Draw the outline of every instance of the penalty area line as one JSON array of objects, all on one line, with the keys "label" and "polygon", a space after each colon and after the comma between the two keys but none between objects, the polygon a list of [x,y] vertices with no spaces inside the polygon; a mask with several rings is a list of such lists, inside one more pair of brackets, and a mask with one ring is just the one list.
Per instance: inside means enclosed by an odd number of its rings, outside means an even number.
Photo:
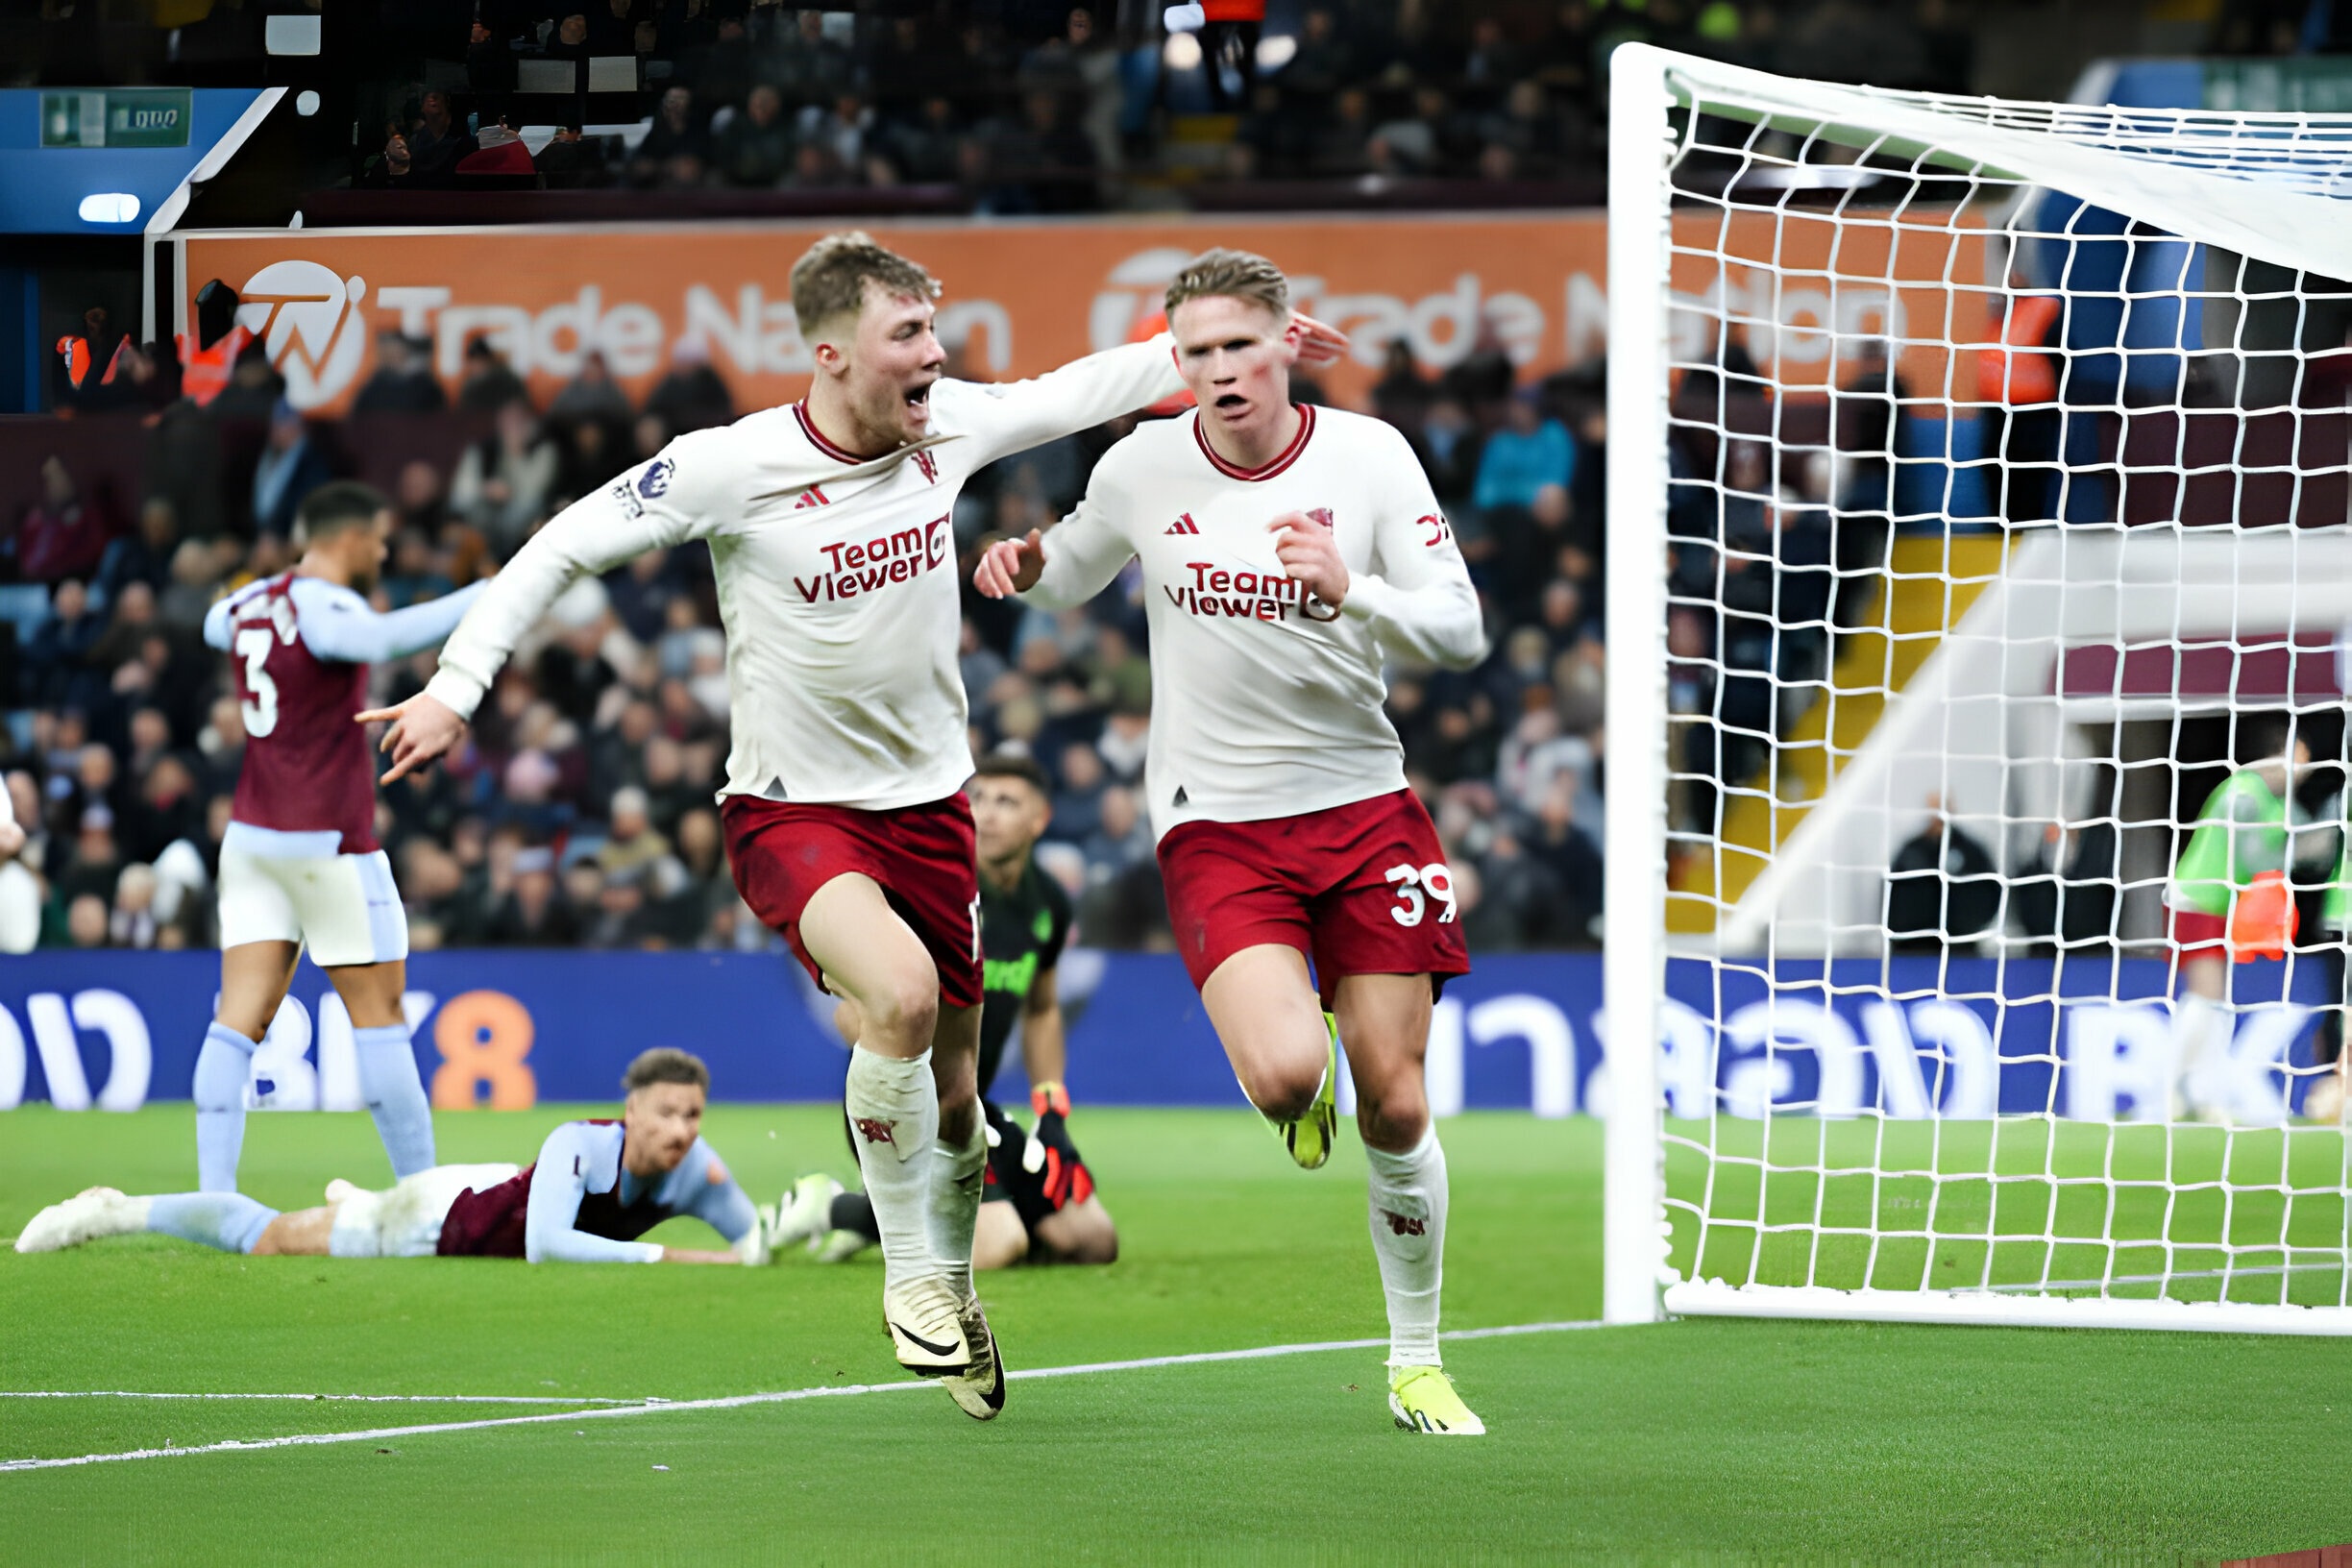
[{"label": "penalty area line", "polygon": [[[299,1434],[56,1458],[0,1460],[0,1473],[40,1470],[227,1452],[256,1452],[304,1446],[322,1446],[463,1432],[703,1410],[723,1409],[920,1389],[932,1385],[923,1380],[897,1383],[822,1386],[694,1400],[659,1401],[512,1416],[378,1428],[361,1431]],[[1008,1382],[1270,1359],[1314,1353],[1385,1347],[1385,1337],[1299,1343],[1017,1370],[1007,1373]],[[1446,1340],[1468,1340],[1600,1328],[1599,1321],[1560,1321],[1446,1332],[1439,1336]]]}]

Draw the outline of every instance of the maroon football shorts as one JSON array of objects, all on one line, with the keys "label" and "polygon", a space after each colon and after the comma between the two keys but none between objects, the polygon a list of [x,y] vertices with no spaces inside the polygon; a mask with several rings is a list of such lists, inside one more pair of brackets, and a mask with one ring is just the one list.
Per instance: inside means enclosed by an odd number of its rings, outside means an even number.
[{"label": "maroon football shorts", "polygon": [[721,807],[732,874],[745,902],[765,924],[779,932],[821,988],[826,984],[821,968],[802,942],[798,922],[809,900],[825,883],[845,873],[861,872],[878,883],[891,905],[923,943],[937,967],[943,1004],[959,1007],[979,1006],[983,999],[974,825],[968,798],[960,792],[940,801],[873,812],[837,805],[790,803],[741,795],[729,796]]},{"label": "maroon football shorts", "polygon": [[1296,816],[1242,822],[1192,821],[1179,824],[1161,840],[1158,851],[1176,943],[1196,988],[1235,952],[1259,944],[1286,943],[1310,959],[1327,1010],[1338,980],[1349,974],[1429,973],[1439,981],[1470,970],[1451,878],[1431,817],[1409,790]]}]

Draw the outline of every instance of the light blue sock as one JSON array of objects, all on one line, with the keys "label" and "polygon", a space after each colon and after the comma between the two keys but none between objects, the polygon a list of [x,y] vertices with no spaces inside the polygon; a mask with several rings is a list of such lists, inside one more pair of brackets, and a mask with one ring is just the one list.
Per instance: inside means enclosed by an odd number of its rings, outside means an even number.
[{"label": "light blue sock", "polygon": [[233,1191],[160,1195],[150,1198],[147,1230],[229,1252],[251,1253],[268,1225],[280,1213]]},{"label": "light blue sock", "polygon": [[244,1093],[251,1075],[251,1059],[258,1044],[219,1021],[209,1025],[194,1069],[192,1096],[196,1109],[199,1188],[206,1192],[234,1192],[245,1120]]},{"label": "light blue sock", "polygon": [[354,1035],[361,1090],[397,1177],[404,1178],[435,1164],[434,1136],[429,1104],[420,1079],[407,1028],[402,1024],[355,1029]]}]

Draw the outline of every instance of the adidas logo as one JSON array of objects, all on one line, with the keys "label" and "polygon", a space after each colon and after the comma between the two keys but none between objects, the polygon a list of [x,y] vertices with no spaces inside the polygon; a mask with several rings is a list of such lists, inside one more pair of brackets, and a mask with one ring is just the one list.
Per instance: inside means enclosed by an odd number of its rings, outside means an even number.
[{"label": "adidas logo", "polygon": [[1199,529],[1189,513],[1185,513],[1164,530],[1165,535],[1198,535]]},{"label": "adidas logo", "polygon": [[794,505],[794,509],[803,509],[829,504],[829,499],[822,492],[821,486],[813,485],[804,490]]},{"label": "adidas logo", "polygon": [[1188,803],[1188,796],[1185,788],[1180,785],[1173,796],[1172,806],[1176,808],[1186,807]]}]

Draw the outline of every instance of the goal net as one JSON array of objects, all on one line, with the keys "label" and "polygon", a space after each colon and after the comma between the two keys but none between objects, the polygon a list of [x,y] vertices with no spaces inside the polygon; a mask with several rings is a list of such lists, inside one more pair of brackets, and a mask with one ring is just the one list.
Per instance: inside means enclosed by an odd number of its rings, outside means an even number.
[{"label": "goal net", "polygon": [[1606,1316],[1624,1322],[1670,1312],[2352,1333],[2352,1234],[2334,1055],[2344,1001],[2344,635],[2352,617],[2352,118],[2092,108],[1903,93],[1795,81],[1635,45],[1613,56],[1609,280]]}]

